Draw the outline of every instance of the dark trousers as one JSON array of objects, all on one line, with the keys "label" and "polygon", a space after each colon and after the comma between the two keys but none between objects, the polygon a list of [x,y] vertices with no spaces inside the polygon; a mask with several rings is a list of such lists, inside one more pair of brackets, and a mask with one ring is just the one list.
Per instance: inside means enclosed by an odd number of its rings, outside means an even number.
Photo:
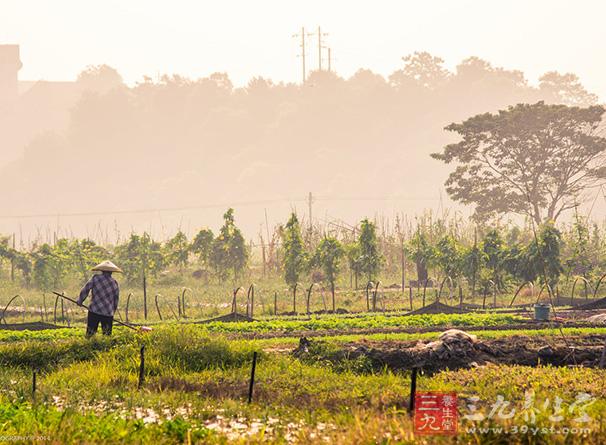
[{"label": "dark trousers", "polygon": [[111,335],[113,322],[113,317],[109,316],[100,315],[89,311],[88,314],[86,336],[89,337],[95,334],[97,331],[99,323],[101,323],[102,331],[103,335]]}]

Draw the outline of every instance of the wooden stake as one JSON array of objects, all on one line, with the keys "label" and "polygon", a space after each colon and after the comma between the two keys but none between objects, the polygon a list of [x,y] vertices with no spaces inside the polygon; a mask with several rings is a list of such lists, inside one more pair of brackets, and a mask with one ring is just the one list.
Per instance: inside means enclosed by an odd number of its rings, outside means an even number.
[{"label": "wooden stake", "polygon": [[415,402],[416,388],[417,379],[418,367],[417,369],[416,367],[412,369],[411,380],[410,392],[409,407],[409,413],[410,415],[414,415]]},{"label": "wooden stake", "polygon": [[248,403],[252,403],[253,391],[255,378],[256,364],[257,358],[257,354],[256,350],[253,354],[253,359],[252,363],[251,376],[249,385],[248,402]]},{"label": "wooden stake", "polygon": [[35,401],[36,395],[36,388],[37,384],[36,383],[37,375],[36,370],[33,370],[32,383],[32,396],[34,401]]},{"label": "wooden stake", "polygon": [[146,276],[144,271],[143,276],[143,292],[144,302],[143,300],[144,306],[144,319],[147,320],[148,313],[147,308],[147,293]]},{"label": "wooden stake", "polygon": [[145,345],[142,345],[140,351],[140,364],[139,373],[138,388],[139,390],[142,386],[144,382],[145,372],[145,359],[144,355],[145,351]]}]

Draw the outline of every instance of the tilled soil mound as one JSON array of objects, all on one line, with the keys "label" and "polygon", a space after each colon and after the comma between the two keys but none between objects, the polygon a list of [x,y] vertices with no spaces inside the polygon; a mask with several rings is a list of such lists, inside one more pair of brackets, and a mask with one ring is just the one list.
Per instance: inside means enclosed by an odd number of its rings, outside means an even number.
[{"label": "tilled soil mound", "polygon": [[25,330],[36,331],[52,329],[59,329],[66,328],[66,326],[61,326],[43,322],[30,322],[28,323],[1,324],[0,325],[0,329],[9,330],[15,330],[20,331]]},{"label": "tilled soil mound", "polygon": [[579,305],[574,307],[573,309],[580,310],[587,310],[606,309],[606,297],[605,297],[588,303]]},{"label": "tilled soil mound", "polygon": [[[361,358],[368,358],[375,369],[387,368],[393,371],[408,371],[415,367],[431,373],[447,369],[471,368],[490,363],[497,364],[535,366],[541,365],[568,366],[580,365],[590,367],[598,366],[604,343],[604,336],[594,335],[566,337],[567,346],[562,337],[551,337],[547,340],[541,337],[513,336],[489,340],[478,340],[474,336],[458,330],[452,329],[441,334],[439,340],[412,342],[386,341],[381,342],[363,341],[345,344],[340,352],[324,358],[333,361],[337,359],[355,360]],[[311,350],[311,340],[302,339],[299,347],[293,352],[296,356]]]},{"label": "tilled soil mound", "polygon": [[444,304],[438,301],[432,303],[421,308],[407,313],[406,315],[432,314],[453,314],[468,313],[469,311],[461,308]]},{"label": "tilled soil mound", "polygon": [[604,299],[585,298],[581,296],[578,296],[571,300],[571,297],[563,297],[562,296],[553,299],[553,304],[556,306],[571,306],[574,308],[580,308],[584,306],[588,306],[601,301]]},{"label": "tilled soil mound", "polygon": [[252,322],[256,320],[246,315],[232,312],[232,313],[214,318],[197,322],[194,324],[202,324],[214,322]]}]

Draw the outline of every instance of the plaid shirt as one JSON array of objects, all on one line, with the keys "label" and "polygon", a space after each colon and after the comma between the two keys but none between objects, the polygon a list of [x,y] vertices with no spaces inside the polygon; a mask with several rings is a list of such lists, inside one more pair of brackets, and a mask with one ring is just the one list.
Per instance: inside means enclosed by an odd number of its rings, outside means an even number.
[{"label": "plaid shirt", "polygon": [[87,298],[88,293],[92,291],[91,301],[89,305],[89,311],[101,315],[112,317],[117,309],[119,294],[119,286],[116,280],[110,274],[102,273],[93,276],[86,284],[81,291],[78,300],[79,305]]}]

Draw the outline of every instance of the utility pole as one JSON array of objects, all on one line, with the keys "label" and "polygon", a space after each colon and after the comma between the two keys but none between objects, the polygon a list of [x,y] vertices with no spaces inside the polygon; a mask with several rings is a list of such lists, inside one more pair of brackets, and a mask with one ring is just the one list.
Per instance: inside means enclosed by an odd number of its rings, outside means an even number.
[{"label": "utility pole", "polygon": [[328,72],[331,72],[331,47],[327,48],[328,52]]},{"label": "utility pole", "polygon": [[307,34],[305,33],[305,29],[303,26],[300,33],[298,34],[294,34],[293,37],[300,37],[301,40],[300,43],[301,52],[299,57],[301,57],[302,65],[302,83],[305,84],[306,80],[306,57],[305,40],[306,36],[310,36],[313,34]]},{"label": "utility pole", "polygon": [[323,33],[321,32],[321,28],[322,27],[318,26],[317,34],[318,40],[318,63],[319,71],[322,71],[322,49],[325,48],[322,43],[322,37],[324,36],[328,36],[328,33]]},{"label": "utility pole", "polygon": [[319,25],[318,27],[318,57],[319,67],[319,71],[322,71],[322,47],[321,30]]},{"label": "utility pole", "polygon": [[301,29],[301,45],[300,43],[301,48],[302,68],[302,83],[304,84],[306,80],[306,76],[305,57],[305,31],[303,26]]}]

